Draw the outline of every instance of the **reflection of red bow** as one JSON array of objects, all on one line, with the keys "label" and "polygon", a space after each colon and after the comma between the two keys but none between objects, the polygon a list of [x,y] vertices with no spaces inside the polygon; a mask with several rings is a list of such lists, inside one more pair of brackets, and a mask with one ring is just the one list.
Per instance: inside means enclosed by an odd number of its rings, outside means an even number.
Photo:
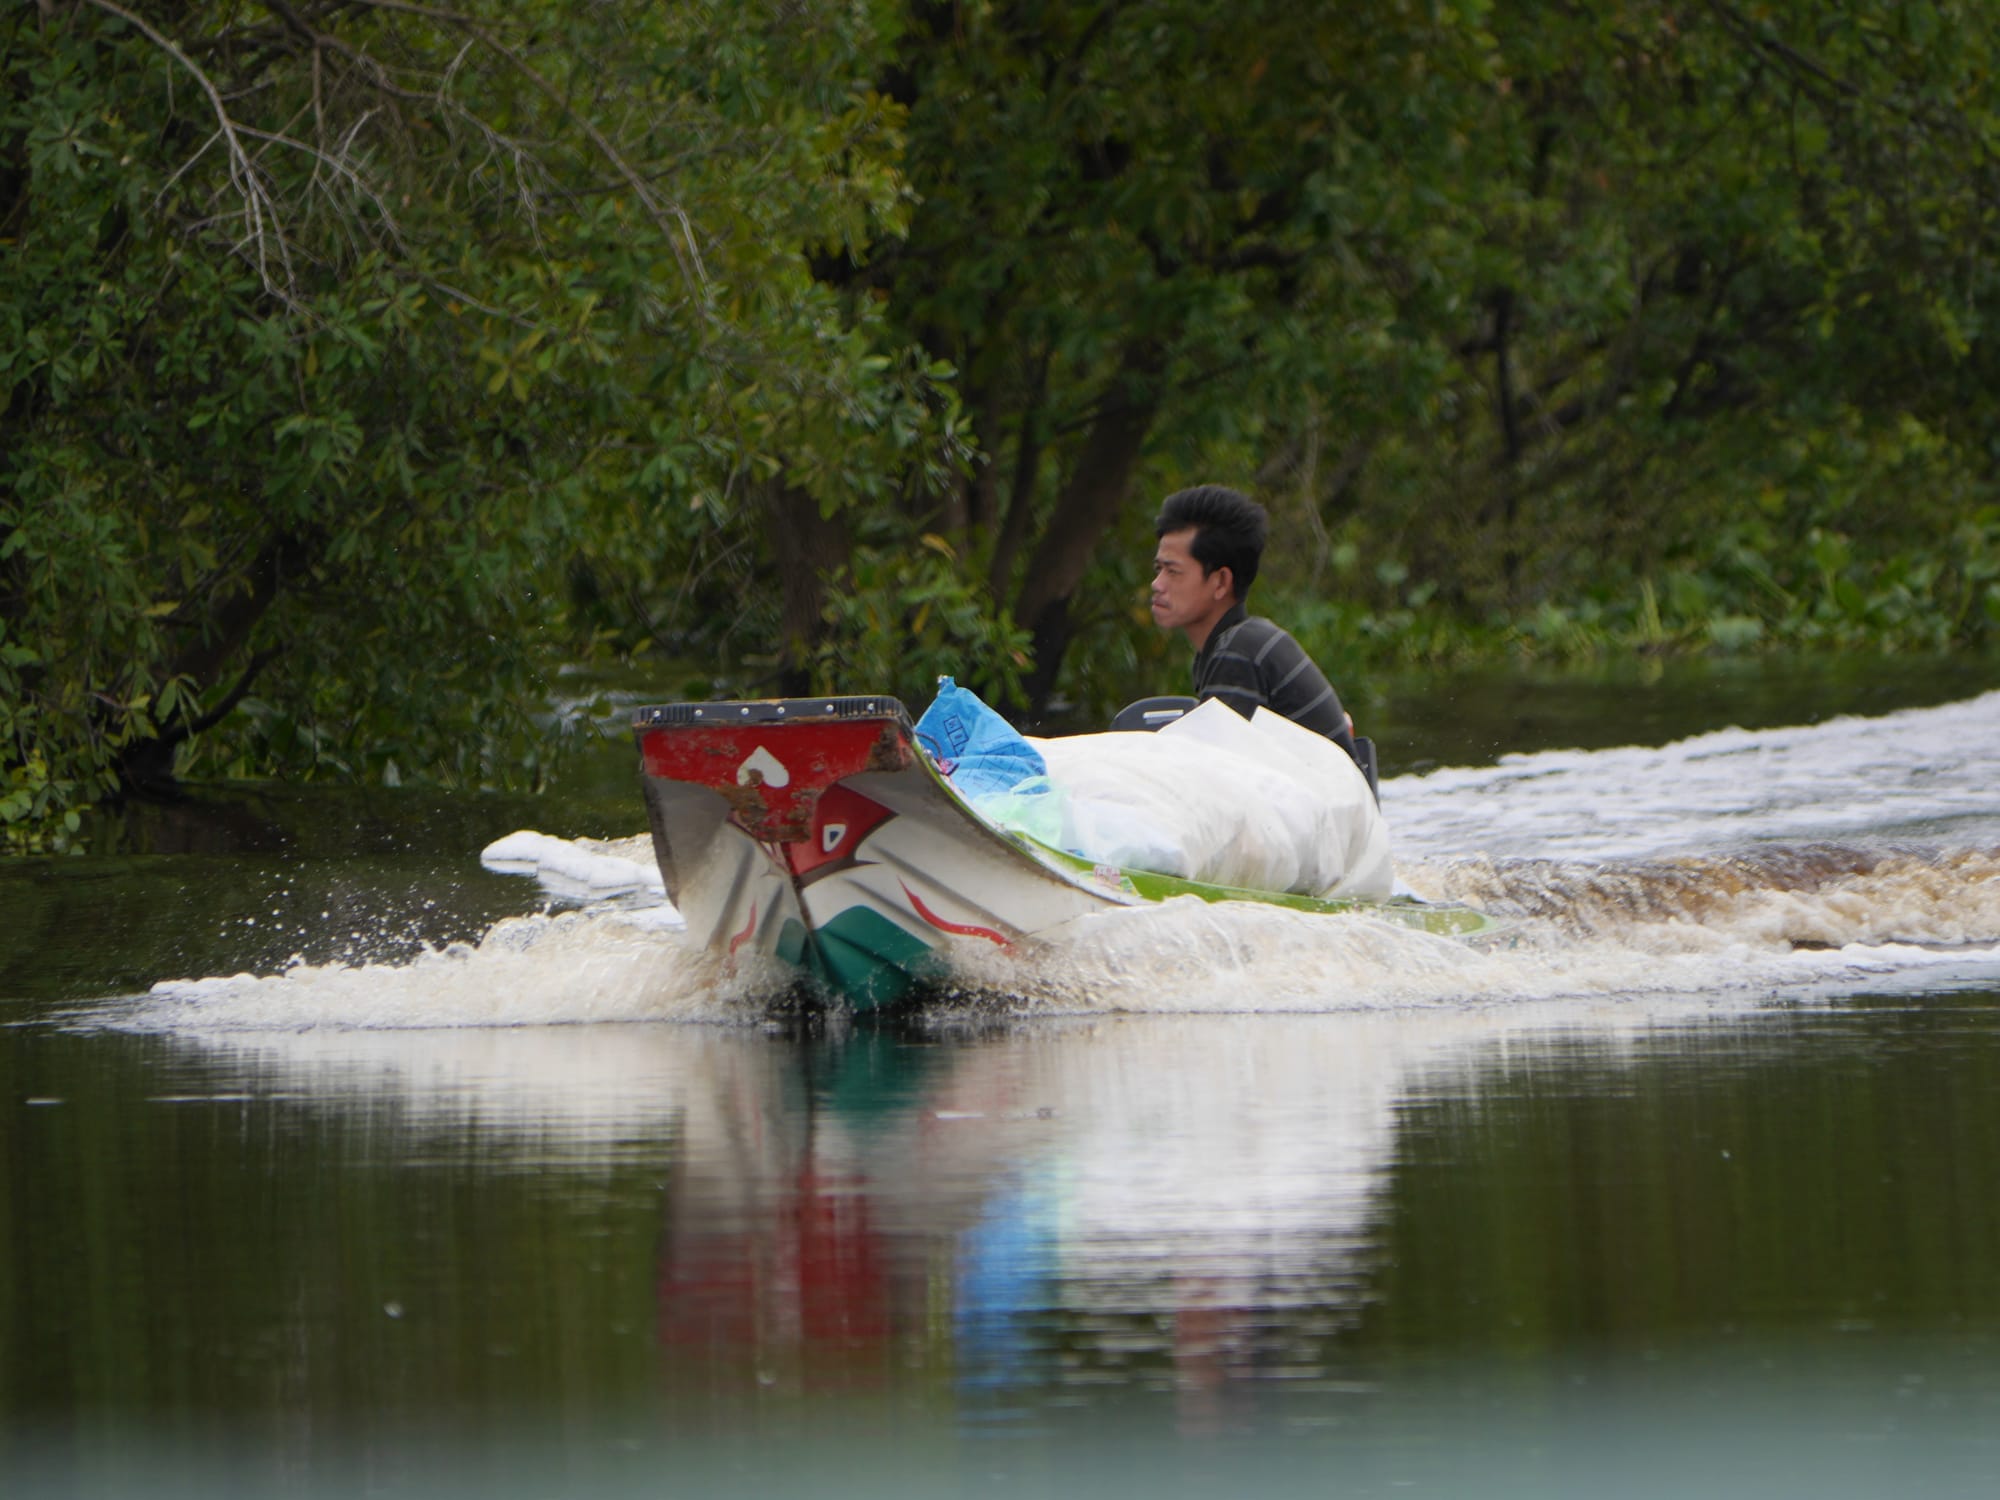
[{"label": "reflection of red bow", "polygon": [[660,1340],[665,1346],[705,1350],[725,1370],[732,1354],[746,1361],[745,1378],[771,1365],[798,1370],[809,1388],[881,1383],[892,1328],[886,1255],[871,1222],[865,1178],[819,1176],[809,1165],[801,1170],[793,1191],[767,1209],[748,1230],[668,1236],[658,1282]]},{"label": "reflection of red bow", "polygon": [[864,1179],[856,1178],[819,1181],[810,1170],[801,1175],[798,1194],[792,1203],[801,1311],[805,1338],[810,1342],[834,1342],[854,1349],[886,1340],[889,1330],[885,1265],[878,1239],[871,1228]]}]

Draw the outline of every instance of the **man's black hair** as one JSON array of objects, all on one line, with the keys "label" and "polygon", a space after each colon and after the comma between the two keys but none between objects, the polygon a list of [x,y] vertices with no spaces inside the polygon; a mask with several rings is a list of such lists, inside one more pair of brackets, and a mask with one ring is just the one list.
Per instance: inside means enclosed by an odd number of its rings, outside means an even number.
[{"label": "man's black hair", "polygon": [[1268,534],[1268,518],[1264,507],[1236,490],[1221,485],[1203,485],[1175,492],[1164,500],[1156,522],[1156,538],[1191,527],[1196,530],[1189,549],[1207,577],[1219,566],[1231,568],[1234,599],[1243,601],[1256,577]]}]

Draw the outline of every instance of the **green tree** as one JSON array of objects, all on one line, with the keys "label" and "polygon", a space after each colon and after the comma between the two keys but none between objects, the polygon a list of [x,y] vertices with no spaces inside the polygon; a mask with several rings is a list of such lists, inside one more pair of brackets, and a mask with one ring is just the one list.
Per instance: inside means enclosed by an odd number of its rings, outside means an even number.
[{"label": "green tree", "polygon": [[1259,596],[1326,656],[1490,646],[1962,645],[2000,627],[2000,507],[1994,494],[1995,18],[1973,0],[1675,0],[1204,5],[1188,0],[875,0],[849,7],[309,0],[174,7],[148,0],[48,0],[0,22],[0,815],[18,846],[99,797],[189,772],[535,777],[549,741],[537,674],[598,644],[690,657],[712,688],[890,687],[911,696],[946,669],[1013,703],[1097,708],[1184,670],[1141,609],[1153,501],[1181,483],[1230,479],[1272,502],[1278,533]]},{"label": "green tree", "polygon": [[[1328,446],[1370,454],[1315,497],[1321,527],[1365,554],[1395,559],[1377,602],[1419,585],[1468,614],[1520,621],[1597,592],[1617,601],[1627,620],[1662,606],[1692,643],[1726,610],[1747,610],[1808,640],[1823,606],[1851,619],[1856,639],[1935,645],[1978,636],[2000,612],[1990,584],[2000,560],[1985,435],[1993,423],[1991,354],[1981,335],[1995,297],[1993,15],[1980,5],[1703,4],[1512,7],[1492,10],[1492,90],[1474,122],[1464,173],[1448,192],[1461,245],[1457,291],[1412,331],[1429,344],[1435,380],[1414,421],[1361,432],[1323,403],[1293,425],[1317,418]],[[1863,604],[1890,575],[1916,568],[1910,549],[1931,557],[1932,633],[1910,632]],[[1848,571],[1830,582],[1827,561],[1839,555]]]},{"label": "green tree", "polygon": [[186,771],[388,774],[398,767],[474,783],[534,777],[543,753],[531,684],[556,654],[573,649],[562,581],[591,547],[671,547],[763,484],[781,482],[832,508],[876,492],[886,474],[950,462],[949,402],[924,360],[895,358],[869,307],[843,306],[806,273],[804,251],[859,246],[908,211],[896,162],[901,111],[866,88],[877,17],[867,6],[802,15],[780,2],[635,9],[564,0],[434,6],[391,0],[192,6],[79,0],[12,9],[0,34],[0,729],[1,813],[15,843],[42,837],[85,802]]},{"label": "green tree", "polygon": [[1280,531],[1261,596],[1308,623],[1327,650],[1388,634],[1426,650],[1441,617],[1540,649],[1588,617],[1643,643],[1738,644],[1767,629],[1791,639],[1927,645],[1978,638],[2000,618],[2000,521],[1986,473],[1993,384],[1982,334],[1993,293],[1993,17],[1978,5],[1482,4],[1235,7],[1027,0],[967,6],[915,3],[880,88],[909,107],[907,170],[919,202],[905,237],[820,266],[850,297],[885,296],[895,328],[953,366],[981,459],[958,485],[907,502],[958,547],[963,581],[1034,633],[1033,703],[1056,692],[1091,706],[1180,670],[1137,611],[1152,501],[1177,484],[1218,477],[1249,485],[1275,505]]},{"label": "green tree", "polygon": [[1046,0],[1046,4],[915,5],[880,88],[909,107],[907,170],[920,198],[907,235],[863,257],[823,258],[820,274],[854,299],[885,296],[896,328],[959,371],[959,394],[982,458],[960,484],[915,498],[933,525],[959,541],[968,581],[1033,634],[1034,663],[1025,694],[1038,707],[1053,693],[1069,642],[1078,632],[1132,641],[1139,559],[1091,573],[1135,497],[1265,443],[1268,410],[1300,388],[1360,396],[1353,351],[1390,344],[1415,289],[1399,284],[1409,265],[1386,250],[1422,241],[1463,140],[1459,119],[1490,64],[1478,5],[1218,8],[1189,1]]}]

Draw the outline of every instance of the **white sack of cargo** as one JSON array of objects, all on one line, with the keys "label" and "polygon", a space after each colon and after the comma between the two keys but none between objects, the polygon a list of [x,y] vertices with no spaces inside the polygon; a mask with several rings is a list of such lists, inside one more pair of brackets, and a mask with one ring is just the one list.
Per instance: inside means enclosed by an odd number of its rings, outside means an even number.
[{"label": "white sack of cargo", "polygon": [[1156,734],[1121,732],[1032,741],[1044,758],[1061,808],[1061,846],[1092,860],[1246,889],[1386,897],[1392,881],[1387,834],[1361,772],[1339,747],[1275,714],[1249,721],[1212,699]]},{"label": "white sack of cargo", "polygon": [[1196,740],[1285,770],[1304,789],[1292,826],[1304,860],[1318,861],[1309,872],[1319,883],[1304,888],[1317,895],[1381,899],[1390,896],[1395,877],[1387,827],[1363,772],[1338,744],[1262,706],[1249,721],[1213,698],[1158,732]]}]

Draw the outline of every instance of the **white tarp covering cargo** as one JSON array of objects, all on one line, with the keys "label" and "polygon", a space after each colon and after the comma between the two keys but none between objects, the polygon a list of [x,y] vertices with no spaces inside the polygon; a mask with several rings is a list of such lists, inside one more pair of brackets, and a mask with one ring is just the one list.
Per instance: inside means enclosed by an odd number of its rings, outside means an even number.
[{"label": "white tarp covering cargo", "polygon": [[[1241,888],[1338,896],[1387,897],[1394,879],[1387,831],[1363,774],[1336,744],[1264,709],[1249,721],[1214,699],[1156,733],[1119,732],[1030,741],[1045,759],[1055,797],[981,799],[976,806],[1004,826],[1017,826],[1092,860]],[[1041,803],[1031,818],[1023,804]]]}]

